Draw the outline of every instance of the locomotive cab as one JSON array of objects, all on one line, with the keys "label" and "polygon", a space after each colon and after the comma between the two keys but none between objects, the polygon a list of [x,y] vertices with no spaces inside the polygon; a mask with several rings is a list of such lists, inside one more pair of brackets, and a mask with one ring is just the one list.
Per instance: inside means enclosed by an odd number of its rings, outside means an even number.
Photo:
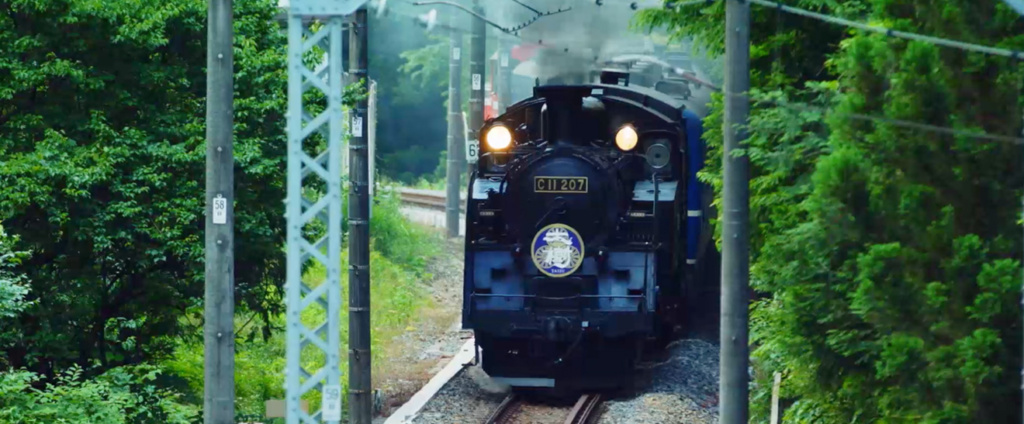
[{"label": "locomotive cab", "polygon": [[[487,121],[481,130],[480,158],[470,182],[467,214],[463,326],[475,332],[485,371],[494,378],[516,387],[541,387],[584,390],[619,385],[632,368],[645,341],[668,333],[678,322],[681,299],[695,284],[696,249],[690,249],[701,229],[703,206],[688,201],[701,198],[695,174],[703,160],[698,135],[687,128],[681,101],[649,89],[608,84],[535,87],[534,96],[510,107],[506,113]],[[694,149],[702,156],[695,162]]]}]

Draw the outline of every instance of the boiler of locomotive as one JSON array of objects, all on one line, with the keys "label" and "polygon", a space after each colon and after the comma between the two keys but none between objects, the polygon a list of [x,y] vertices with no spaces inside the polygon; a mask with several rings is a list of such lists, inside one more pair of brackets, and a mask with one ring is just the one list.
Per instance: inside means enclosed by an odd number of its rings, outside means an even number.
[{"label": "boiler of locomotive", "polygon": [[615,149],[597,148],[595,139],[607,125],[603,107],[597,99],[589,96],[589,87],[575,90],[564,87],[539,87],[538,94],[544,97],[545,104],[541,110],[541,130],[538,139],[532,140],[509,159],[504,178],[505,189],[502,204],[510,234],[518,245],[531,252],[542,235],[549,238],[564,232],[574,232],[579,239],[579,253],[588,256],[606,241],[614,228],[617,217],[628,205],[629,198],[623,187],[621,156]]}]

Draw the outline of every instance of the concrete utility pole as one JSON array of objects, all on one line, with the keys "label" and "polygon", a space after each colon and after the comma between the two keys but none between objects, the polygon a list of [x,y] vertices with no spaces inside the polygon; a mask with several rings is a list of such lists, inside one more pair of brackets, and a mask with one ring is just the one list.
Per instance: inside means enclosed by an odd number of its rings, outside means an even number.
[{"label": "concrete utility pole", "polygon": [[448,116],[448,131],[446,181],[446,225],[448,237],[458,237],[459,233],[460,203],[460,177],[463,167],[460,160],[460,151],[464,148],[459,141],[462,137],[461,130],[462,119],[460,110],[462,102],[461,88],[462,54],[462,32],[456,29],[456,14],[451,14],[450,49]]},{"label": "concrete utility pole", "polygon": [[725,79],[723,181],[723,232],[721,318],[720,341],[721,345],[720,362],[721,424],[746,424],[748,420],[749,347],[748,342],[749,232],[749,164],[747,156],[733,157],[732,152],[740,147],[745,139],[749,108],[747,97],[750,85],[749,72],[749,3],[744,0],[726,0]]},{"label": "concrete utility pole", "polygon": [[499,39],[497,81],[499,106],[495,108],[497,114],[502,114],[512,104],[511,91],[511,73],[512,69],[510,66],[510,47],[511,43],[507,40],[503,41]]},{"label": "concrete utility pole", "polygon": [[[350,162],[349,228],[350,234],[349,307],[349,341],[350,349],[349,372],[349,408],[352,424],[370,424],[372,416],[371,381],[369,231],[368,145],[363,129],[367,114],[367,99],[360,99],[351,115]],[[350,27],[350,74],[355,82],[368,84],[368,36],[367,11],[364,5],[355,12]]]},{"label": "concrete utility pole", "polygon": [[[484,91],[486,52],[486,22],[482,19],[471,17],[471,27],[470,60],[471,88],[469,115],[470,134],[473,139],[480,139],[479,130],[483,123],[484,103]],[[484,11],[480,4],[480,0],[473,0],[473,11],[484,17]],[[472,174],[471,167],[468,167],[470,177]],[[470,143],[470,139],[465,142]]]},{"label": "concrete utility pole", "polygon": [[233,184],[233,31],[232,0],[208,0],[208,58],[207,62],[206,165],[204,352],[204,424],[234,424],[234,307]]}]

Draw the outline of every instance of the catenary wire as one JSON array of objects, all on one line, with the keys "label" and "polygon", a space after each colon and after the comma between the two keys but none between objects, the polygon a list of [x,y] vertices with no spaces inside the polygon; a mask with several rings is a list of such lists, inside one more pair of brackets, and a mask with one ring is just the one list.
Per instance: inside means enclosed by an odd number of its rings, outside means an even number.
[{"label": "catenary wire", "polygon": [[[924,123],[851,112],[837,112],[832,109],[800,103],[758,100],[763,103],[767,102],[779,107],[805,111],[812,111],[838,117],[886,124],[906,128],[933,132],[956,136],[1019,144],[1024,144],[1024,138],[1001,135],[975,131],[969,131]],[[1018,57],[1019,52],[1004,49],[1000,49],[898,31],[893,31],[886,28],[870,26],[846,20],[786,6],[779,7],[780,3],[763,0],[748,0],[754,3],[774,7],[782,11],[824,20],[835,23],[886,33],[896,36],[944,45],[951,47],[1010,57]],[[701,4],[711,4],[718,0],[694,0],[667,4],[666,7],[680,7]],[[690,78],[686,78],[701,84],[715,91],[722,92],[721,88],[709,83]],[[508,37],[529,42],[524,37],[505,33]],[[547,47],[557,47],[548,43]],[[409,15],[397,13],[404,16]]]},{"label": "catenary wire", "polygon": [[[840,25],[883,34],[894,37],[923,42],[968,51],[1013,58],[1019,60],[1024,59],[1024,51],[1019,51],[982,45],[943,38],[918,34],[884,27],[871,25],[835,16],[820,13],[785,5],[777,1],[763,0],[748,0],[750,3],[773,8],[788,13]],[[703,1],[692,1],[672,3],[672,7],[678,7],[701,4],[709,4],[719,0],[707,0]]]},{"label": "catenary wire", "polygon": [[[795,102],[761,99],[753,99],[758,103],[767,103],[779,107],[798,111],[813,112],[836,117],[887,124],[900,127],[940,133],[949,135],[1024,145],[1024,138],[987,133],[988,132],[962,130],[949,127],[884,117],[853,112],[838,112],[830,108]],[[735,97],[749,98],[742,94],[734,94]]]}]

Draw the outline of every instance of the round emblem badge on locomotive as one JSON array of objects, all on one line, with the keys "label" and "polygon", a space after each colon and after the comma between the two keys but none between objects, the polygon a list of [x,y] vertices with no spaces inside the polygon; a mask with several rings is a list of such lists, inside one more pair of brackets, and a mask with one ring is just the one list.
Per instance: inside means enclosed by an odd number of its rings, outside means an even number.
[{"label": "round emblem badge on locomotive", "polygon": [[540,272],[551,277],[564,277],[576,271],[583,262],[584,248],[581,238],[577,231],[568,225],[560,224],[551,224],[541,229],[534,238],[532,245],[532,253],[533,262]]}]

